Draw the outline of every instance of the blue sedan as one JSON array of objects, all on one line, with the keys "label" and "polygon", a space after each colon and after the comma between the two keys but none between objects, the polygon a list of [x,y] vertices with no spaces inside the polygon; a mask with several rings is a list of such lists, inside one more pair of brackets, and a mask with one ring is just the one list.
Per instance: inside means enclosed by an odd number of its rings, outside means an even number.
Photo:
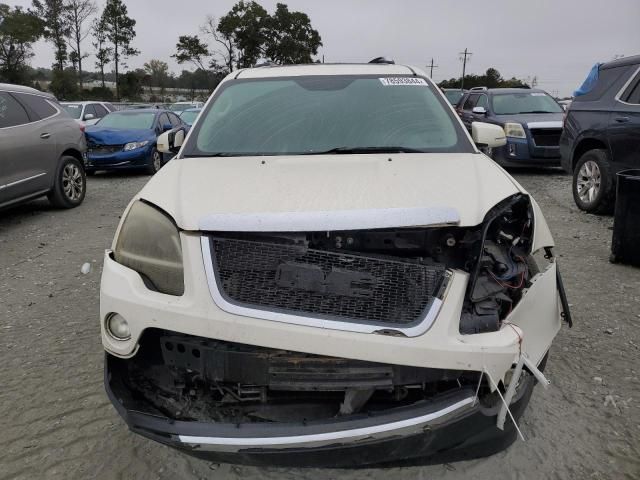
[{"label": "blue sedan", "polygon": [[98,170],[143,169],[150,174],[156,173],[169,158],[165,158],[156,148],[157,137],[165,131],[182,126],[188,129],[187,125],[176,115],[170,111],[154,109],[136,109],[138,110],[112,112],[107,115],[95,125],[87,127],[85,131],[88,149],[85,169],[89,175]]}]

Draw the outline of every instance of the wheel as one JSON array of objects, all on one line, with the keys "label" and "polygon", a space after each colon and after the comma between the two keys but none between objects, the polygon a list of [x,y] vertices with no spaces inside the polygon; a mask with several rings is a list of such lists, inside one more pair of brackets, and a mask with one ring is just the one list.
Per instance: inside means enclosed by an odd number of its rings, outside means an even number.
[{"label": "wheel", "polygon": [[611,165],[606,151],[601,149],[593,149],[584,153],[579,160],[574,169],[572,187],[574,200],[577,206],[582,210],[591,213],[595,213],[599,214],[612,212],[615,201],[615,179]]},{"label": "wheel", "polygon": [[149,166],[148,166],[146,170],[149,175],[152,175],[159,171],[162,166],[162,155],[154,147],[151,153],[151,162]]},{"label": "wheel", "polygon": [[56,174],[53,188],[47,197],[52,204],[58,208],[73,208],[81,204],[84,199],[86,192],[86,175],[83,167],[80,161],[74,157],[70,156],[62,156]]}]

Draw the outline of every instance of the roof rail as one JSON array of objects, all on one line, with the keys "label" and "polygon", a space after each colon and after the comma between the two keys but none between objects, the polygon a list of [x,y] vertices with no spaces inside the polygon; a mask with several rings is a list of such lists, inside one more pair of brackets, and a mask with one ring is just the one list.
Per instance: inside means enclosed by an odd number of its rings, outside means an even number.
[{"label": "roof rail", "polygon": [[477,87],[473,87],[469,90],[472,91],[485,91],[489,89],[485,86],[479,86]]},{"label": "roof rail", "polygon": [[389,59],[385,57],[377,57],[367,62],[370,64],[395,64],[395,60]]}]

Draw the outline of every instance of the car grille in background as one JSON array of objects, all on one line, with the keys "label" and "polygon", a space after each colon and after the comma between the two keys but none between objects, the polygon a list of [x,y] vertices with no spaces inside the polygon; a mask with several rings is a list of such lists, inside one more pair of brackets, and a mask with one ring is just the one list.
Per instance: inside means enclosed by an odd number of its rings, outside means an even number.
[{"label": "car grille in background", "polygon": [[98,145],[88,144],[88,153],[91,154],[101,155],[110,154],[122,151],[125,145]]},{"label": "car grille in background", "polygon": [[542,128],[538,129],[535,128],[530,130],[535,144],[541,147],[558,147],[560,142],[560,138],[562,130],[561,128],[547,129]]},{"label": "car grille in background", "polygon": [[392,259],[312,249],[304,246],[214,236],[210,238],[214,271],[220,292],[229,303],[254,309],[275,311],[297,315],[332,319],[344,321],[370,322],[395,326],[405,326],[421,320],[432,299],[438,292],[444,278],[445,266],[440,264],[423,265],[410,260]]}]

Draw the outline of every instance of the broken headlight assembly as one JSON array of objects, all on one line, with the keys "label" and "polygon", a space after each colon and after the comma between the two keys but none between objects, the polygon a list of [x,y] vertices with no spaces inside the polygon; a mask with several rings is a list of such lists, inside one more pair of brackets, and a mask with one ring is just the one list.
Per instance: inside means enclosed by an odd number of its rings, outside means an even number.
[{"label": "broken headlight assembly", "polygon": [[137,201],[131,207],[121,228],[114,251],[114,260],[119,263],[138,272],[147,286],[151,289],[166,294],[179,296],[184,293],[184,280],[181,242],[178,228],[170,217],[155,207],[142,201]]},{"label": "broken headlight assembly", "polygon": [[476,268],[470,269],[471,277],[460,323],[460,331],[465,334],[480,333],[498,330],[502,321],[509,315],[522,296],[524,289],[529,286],[529,280],[536,274],[538,269],[531,255],[531,248],[533,232],[533,213],[529,197],[520,193],[502,201],[488,212],[481,230],[481,239],[475,250],[476,254],[472,261]]}]

